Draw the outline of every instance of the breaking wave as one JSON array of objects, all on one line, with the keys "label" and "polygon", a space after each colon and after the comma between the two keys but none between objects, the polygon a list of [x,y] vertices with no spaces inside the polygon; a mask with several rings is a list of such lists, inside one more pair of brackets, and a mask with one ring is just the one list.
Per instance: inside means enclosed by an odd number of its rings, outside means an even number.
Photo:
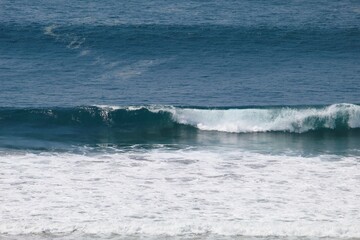
[{"label": "breaking wave", "polygon": [[0,109],[0,126],[3,127],[25,126],[34,128],[59,127],[86,128],[90,127],[99,128],[124,129],[150,129],[155,130],[168,129],[168,130],[185,127],[190,131],[195,129],[204,130],[237,133],[270,132],[278,132],[301,133],[320,130],[348,130],[360,128],[360,106],[353,104],[334,104],[334,105],[319,107],[264,107],[242,108],[199,108],[164,106],[129,106],[125,107],[109,106],[90,106],[71,108],[29,109],[16,109],[4,108]]},{"label": "breaking wave", "polygon": [[174,119],[178,122],[184,124],[189,124],[203,130],[214,130],[219,131],[240,133],[259,132],[271,132],[276,131],[302,133],[313,130],[330,129],[336,130],[351,129],[360,127],[360,106],[351,104],[336,104],[327,107],[317,108],[312,107],[294,108],[288,107],[260,109],[258,108],[238,109],[216,110],[190,109],[175,109],[172,113]]}]

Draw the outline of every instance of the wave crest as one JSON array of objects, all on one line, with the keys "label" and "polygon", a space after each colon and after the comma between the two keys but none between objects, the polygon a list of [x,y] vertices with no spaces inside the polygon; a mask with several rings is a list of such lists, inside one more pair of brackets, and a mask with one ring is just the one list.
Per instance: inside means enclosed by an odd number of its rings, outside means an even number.
[{"label": "wave crest", "polygon": [[0,109],[0,126],[6,127],[15,126],[23,126],[39,128],[58,127],[62,126],[74,128],[87,128],[89,127],[134,130],[150,130],[155,133],[165,128],[170,131],[182,128],[186,131],[191,131],[195,128],[202,130],[238,133],[271,132],[278,132],[301,133],[320,130],[338,130],[340,131],[360,128],[360,106],[353,104],[336,104],[324,107],[282,107],[214,109],[165,106],[90,106],[74,108],[28,109]]},{"label": "wave crest", "polygon": [[170,110],[174,120],[182,124],[186,124],[194,126],[202,130],[213,130],[218,131],[239,133],[280,131],[302,133],[312,130],[325,129],[347,129],[360,127],[360,106],[352,104],[336,104],[321,108],[307,107],[309,108],[292,108],[288,107],[267,109],[232,109],[222,110],[216,109],[212,110],[206,109],[185,109],[177,108]]}]

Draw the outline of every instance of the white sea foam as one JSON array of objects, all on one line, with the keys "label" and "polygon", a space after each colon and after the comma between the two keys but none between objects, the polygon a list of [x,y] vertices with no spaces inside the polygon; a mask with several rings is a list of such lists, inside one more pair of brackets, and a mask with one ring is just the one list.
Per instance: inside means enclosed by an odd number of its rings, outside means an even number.
[{"label": "white sea foam", "polygon": [[130,106],[126,106],[108,105],[94,105],[94,106],[102,109],[103,110],[112,111],[121,110],[119,109],[130,111],[137,111],[142,109],[146,109],[152,112],[156,113],[166,111],[173,112],[176,108],[172,106],[154,105],[146,105]]},{"label": "white sea foam", "polygon": [[239,133],[256,132],[283,131],[300,133],[321,128],[334,129],[340,125],[345,128],[360,128],[360,106],[353,104],[336,104],[321,108],[308,107],[306,108],[287,107],[277,108],[267,108],[261,109],[257,108],[239,109],[207,109],[185,108],[179,108],[171,106],[129,106],[121,107],[117,106],[97,105],[97,106],[109,111],[121,109],[125,109],[130,111],[134,111],[145,108],[154,113],[163,112],[169,112],[174,120],[179,123],[184,124],[191,125],[202,130],[207,130],[229,132]]},{"label": "white sea foam", "polygon": [[140,60],[136,62],[128,65],[126,65],[116,69],[115,72],[115,76],[119,77],[123,79],[129,79],[138,76],[142,75],[143,73],[147,71],[152,67],[156,66],[164,62],[164,60]]},{"label": "white sea foam", "polygon": [[316,108],[303,108],[305,109],[293,108],[265,109],[240,109],[218,110],[188,109],[176,109],[172,111],[174,119],[180,123],[193,125],[202,130],[212,130],[228,132],[256,132],[277,131],[304,132],[316,129],[320,127],[334,129],[339,119],[345,119],[348,127],[355,128],[360,128],[360,106],[351,104],[335,104],[322,109]]},{"label": "white sea foam", "polygon": [[[54,30],[58,27],[55,25],[51,25],[44,28],[44,34],[52,37],[58,41],[63,43],[66,44],[66,47],[73,50],[80,49],[82,48],[82,46],[86,39],[84,37],[80,37],[73,34],[68,33],[66,34],[55,33]],[[85,53],[83,49],[80,53],[80,56],[83,56],[89,53],[89,51]]]},{"label": "white sea foam", "polygon": [[79,55],[81,56],[85,56],[89,54],[91,51],[89,50],[82,50]]},{"label": "white sea foam", "polygon": [[13,235],[45,232],[51,234],[71,234],[75,230],[75,234],[119,234],[123,236],[139,235],[150,236],[175,236],[193,234],[232,236],[293,236],[345,238],[360,237],[360,170],[359,157],[355,156],[342,157],[325,155],[306,158],[298,156],[268,155],[241,151],[237,149],[223,148],[182,149],[178,150],[159,147],[151,150],[138,149],[99,154],[80,155],[67,153],[0,153],[1,174],[0,179],[0,234]]},{"label": "white sea foam", "polygon": [[[67,46],[67,48],[72,49],[76,49],[80,48],[83,43],[84,43],[86,39],[84,38],[82,38],[74,36]],[[82,50],[81,54],[83,52]]]},{"label": "white sea foam", "polygon": [[56,28],[56,25],[51,25],[44,28],[44,34],[47,35],[54,37],[57,37],[57,34],[54,33],[54,29]]},{"label": "white sea foam", "polygon": [[104,110],[107,110],[112,111],[120,109],[124,109],[123,107],[114,105],[93,105],[96,107],[100,108]]}]

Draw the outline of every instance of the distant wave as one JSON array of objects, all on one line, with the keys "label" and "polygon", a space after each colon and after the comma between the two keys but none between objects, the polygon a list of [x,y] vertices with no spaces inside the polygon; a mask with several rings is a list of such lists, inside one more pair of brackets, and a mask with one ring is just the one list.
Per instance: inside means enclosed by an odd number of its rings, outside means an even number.
[{"label": "distant wave", "polygon": [[44,109],[38,108],[30,109],[0,108],[0,127],[4,128],[13,126],[26,126],[34,128],[59,127],[69,127],[78,128],[97,127],[115,129],[151,129],[154,131],[160,130],[165,128],[169,130],[183,126],[194,128],[201,130],[240,133],[273,132],[306,133],[305,132],[321,130],[348,130],[360,128],[360,106],[348,103],[319,107],[263,107],[241,108],[200,108],[165,106],[88,106],[72,108],[56,108]]},{"label": "distant wave", "polygon": [[[297,27],[247,26],[203,25],[187,25],[125,24],[114,26],[80,25],[29,25],[3,24],[0,29],[0,33],[4,35],[9,42],[16,41],[30,42],[34,45],[50,44],[49,48],[54,46],[54,41],[65,46],[66,48],[71,49],[89,48],[102,51],[111,48],[117,52],[135,52],[140,49],[147,49],[146,52],[151,51],[157,53],[165,51],[185,51],[196,52],[201,51],[206,47],[209,52],[218,53],[231,49],[232,52],[250,53],[256,51],[261,51],[265,48],[274,47],[284,51],[297,51],[306,53],[310,51],[353,52],[354,48],[358,48],[359,29],[351,27],[345,28],[323,28],[308,26]],[[33,49],[25,49],[22,51],[29,51]]]}]

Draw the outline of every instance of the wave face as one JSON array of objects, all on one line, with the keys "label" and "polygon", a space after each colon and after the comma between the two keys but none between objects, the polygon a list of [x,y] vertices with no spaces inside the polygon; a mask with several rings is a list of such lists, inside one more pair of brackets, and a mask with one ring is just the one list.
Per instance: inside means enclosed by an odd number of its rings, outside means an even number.
[{"label": "wave face", "polygon": [[[24,149],[47,149],[58,148],[68,150],[69,146],[106,145],[158,144],[213,145],[226,145],[231,144],[246,149],[253,149],[259,151],[284,151],[288,148],[295,149],[302,149],[307,153],[314,151],[346,152],[346,149],[356,149],[360,132],[360,106],[353,104],[335,104],[330,106],[316,107],[261,107],[239,108],[205,108],[162,106],[130,106],[126,107],[112,106],[88,106],[73,108],[45,108],[29,109],[1,108],[0,113],[0,147]],[[267,142],[268,146],[260,145]],[[325,145],[319,144],[326,141]]]},{"label": "wave face", "polygon": [[130,106],[126,107],[112,106],[87,106],[72,108],[0,108],[0,150],[9,151],[24,149],[46,151],[86,152],[109,151],[113,148],[125,150],[135,145],[141,146],[147,149],[157,148],[158,145],[183,147],[194,146],[230,146],[257,152],[272,154],[285,154],[289,151],[293,154],[307,155],[330,154],[346,155],[351,154],[358,154],[358,144],[360,133],[360,106],[353,104],[335,104],[330,106],[276,107],[211,108],[178,107],[170,106]]},{"label": "wave face", "polygon": [[175,109],[172,113],[173,118],[180,123],[192,125],[202,130],[211,130],[238,133],[265,132],[274,132],[278,131],[283,132],[303,133],[313,130],[321,130],[325,129],[342,130],[352,129],[360,127],[360,106],[351,104],[337,104],[322,108],[294,108],[288,107],[268,109],[238,109],[216,110],[188,109]]},{"label": "wave face", "polygon": [[[64,127],[83,128],[100,128],[137,130],[144,129],[157,131],[163,129],[174,129],[184,127],[183,125],[191,126],[200,130],[204,130],[237,133],[274,132],[304,133],[309,131],[330,130],[348,130],[360,128],[360,106],[353,104],[336,104],[325,107],[280,107],[248,108],[211,109],[203,108],[174,107],[170,106],[143,106],[135,107],[95,106],[72,108],[30,109],[10,109],[4,108],[0,110],[0,125],[4,128],[8,127],[23,126],[38,128]],[[188,128],[189,131],[193,131],[193,128]]]}]

